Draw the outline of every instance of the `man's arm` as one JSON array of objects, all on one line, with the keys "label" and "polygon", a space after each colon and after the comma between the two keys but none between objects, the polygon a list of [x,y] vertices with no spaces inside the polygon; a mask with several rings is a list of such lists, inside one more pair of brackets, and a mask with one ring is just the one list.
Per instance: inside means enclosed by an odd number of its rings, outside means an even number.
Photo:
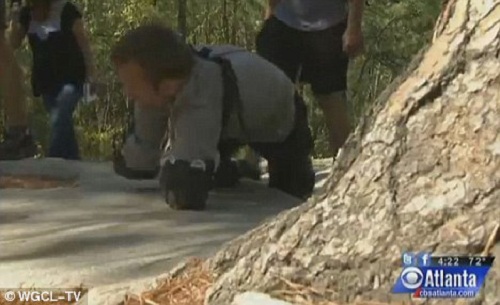
[{"label": "man's arm", "polygon": [[214,172],[219,158],[217,146],[220,132],[219,125],[219,121],[214,118],[207,118],[203,113],[209,113],[205,110],[201,109],[190,113],[187,113],[175,123],[176,136],[172,144],[163,156],[160,178],[160,184],[166,203],[175,209],[187,209],[200,210],[204,209],[208,197],[208,193],[212,187]]},{"label": "man's arm", "polygon": [[264,19],[266,20],[270,18],[273,14],[277,5],[278,5],[281,0],[269,0],[268,3],[267,7],[266,5],[265,15]]},{"label": "man's arm", "polygon": [[87,33],[85,29],[83,20],[81,18],[74,21],[72,30],[76,38],[78,44],[83,54],[87,73],[87,80],[92,80],[95,78],[96,74],[91,48]]},{"label": "man's arm", "polygon": [[350,57],[354,57],[358,55],[363,49],[362,21],[364,8],[364,0],[349,0],[348,18],[347,23],[347,28],[343,38],[343,49]]},{"label": "man's arm", "polygon": [[349,30],[356,31],[361,31],[362,27],[362,20],[364,8],[364,0],[349,0],[348,24],[347,26]]},{"label": "man's arm", "polygon": [[160,164],[161,150],[160,146],[164,135],[166,133],[168,122],[168,114],[162,112],[155,109],[143,109],[136,106],[134,110],[134,128],[127,137],[122,149],[118,154],[114,156],[114,169],[117,174],[129,179],[153,179],[158,175]]}]

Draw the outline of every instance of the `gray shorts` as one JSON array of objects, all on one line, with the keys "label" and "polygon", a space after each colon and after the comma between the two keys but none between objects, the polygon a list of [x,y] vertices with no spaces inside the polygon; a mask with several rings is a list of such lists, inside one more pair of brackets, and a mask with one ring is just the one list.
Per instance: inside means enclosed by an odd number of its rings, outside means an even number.
[{"label": "gray shorts", "polygon": [[6,13],[6,0],[0,0],[0,30],[4,30],[7,28]]}]

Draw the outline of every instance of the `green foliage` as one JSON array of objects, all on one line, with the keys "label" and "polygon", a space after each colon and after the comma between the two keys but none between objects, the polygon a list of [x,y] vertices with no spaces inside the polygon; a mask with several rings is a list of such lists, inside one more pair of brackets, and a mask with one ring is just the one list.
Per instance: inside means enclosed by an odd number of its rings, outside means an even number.
[{"label": "green foliage", "polygon": [[[365,53],[351,63],[348,77],[349,83],[348,96],[353,108],[353,113],[356,121],[362,115],[364,111],[386,87],[389,83],[403,71],[417,52],[428,43],[431,37],[434,24],[440,12],[441,1],[429,1],[407,0],[403,1],[385,0],[370,1],[371,5],[365,8],[363,33],[365,40]],[[306,89],[306,96],[311,106],[310,118],[311,126],[315,140],[315,153],[317,157],[325,157],[330,156],[328,149],[326,132],[321,111],[315,106],[310,92]]]},{"label": "green foliage", "polygon": [[[105,160],[111,157],[111,138],[123,130],[127,111],[130,106],[122,93],[109,60],[109,52],[114,41],[125,32],[147,20],[159,20],[175,27],[177,23],[177,5],[179,1],[165,0],[154,1],[148,0],[77,0],[76,2],[84,12],[87,28],[90,35],[101,80],[107,84],[107,95],[90,105],[80,105],[75,116],[75,120],[83,158],[95,160]],[[364,19],[364,29],[366,49],[365,54],[352,62],[349,73],[349,95],[356,119],[375,98],[406,66],[414,54],[427,43],[430,37],[434,22],[438,15],[441,1],[407,0],[403,1],[377,0],[367,7]],[[187,2],[188,41],[195,44],[234,44],[253,49],[255,37],[261,26],[265,0],[192,0]],[[317,157],[329,156],[325,126],[321,113],[306,87],[306,99],[309,105],[309,114],[315,142],[315,153]],[[43,147],[47,147],[49,132],[47,125],[47,116],[39,101],[31,100],[32,127]],[[25,48],[17,56],[27,71],[30,66],[30,52]]]}]

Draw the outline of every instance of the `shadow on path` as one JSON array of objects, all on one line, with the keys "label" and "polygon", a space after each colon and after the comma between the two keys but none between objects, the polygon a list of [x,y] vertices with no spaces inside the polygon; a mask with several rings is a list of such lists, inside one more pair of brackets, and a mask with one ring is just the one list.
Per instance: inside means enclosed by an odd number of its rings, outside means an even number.
[{"label": "shadow on path", "polygon": [[[78,164],[79,187],[36,190],[16,189],[0,189],[0,271],[0,287],[16,287],[21,283],[36,285],[85,284],[92,286],[116,283],[155,275],[165,272],[175,264],[189,256],[209,256],[224,243],[253,228],[282,211],[297,206],[300,201],[276,190],[270,189],[258,182],[244,181],[236,189],[222,190],[211,192],[207,210],[199,212],[170,210],[157,191],[156,182],[131,182],[114,175],[109,164],[103,163]],[[19,167],[25,171],[42,171],[35,166],[43,165],[43,161]],[[64,172],[64,165],[62,160],[57,171]]]}]

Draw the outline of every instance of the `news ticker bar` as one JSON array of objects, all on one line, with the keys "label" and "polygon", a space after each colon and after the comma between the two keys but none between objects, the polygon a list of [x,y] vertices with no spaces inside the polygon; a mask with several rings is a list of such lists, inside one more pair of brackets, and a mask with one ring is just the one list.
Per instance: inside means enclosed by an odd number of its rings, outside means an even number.
[{"label": "news ticker bar", "polygon": [[43,304],[61,305],[66,304],[74,304],[78,303],[83,305],[84,297],[88,292],[88,288],[0,288],[0,305],[25,304],[32,304],[36,303]]},{"label": "news ticker bar", "polygon": [[487,256],[431,256],[431,266],[435,266],[452,267],[456,266],[459,267],[465,266],[486,267],[490,267],[494,264],[495,257]]},{"label": "news ticker bar", "polygon": [[402,252],[402,265],[407,267],[410,266],[425,266],[448,267],[491,267],[495,261],[495,257],[491,256],[457,255],[438,255],[427,252],[421,252],[417,253],[413,252]]}]

